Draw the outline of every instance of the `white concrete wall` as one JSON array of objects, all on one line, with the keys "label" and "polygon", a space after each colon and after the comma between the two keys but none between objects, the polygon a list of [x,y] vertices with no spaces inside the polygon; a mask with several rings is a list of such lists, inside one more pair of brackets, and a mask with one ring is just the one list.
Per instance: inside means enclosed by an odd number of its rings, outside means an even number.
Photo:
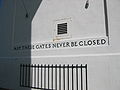
[{"label": "white concrete wall", "polygon": [[[54,20],[62,19],[67,18],[71,18],[70,25],[70,35],[71,37],[64,39],[58,40],[57,42],[70,40],[74,40],[87,38],[106,37],[104,23],[102,19],[104,13],[100,3],[104,2],[102,1],[90,0],[90,7],[86,10],[80,9],[82,8],[84,4],[83,0],[79,1],[80,0],[75,0],[74,2],[71,0],[70,1],[66,0],[61,0],[61,2],[58,1],[60,0],[43,0],[35,16],[34,15],[34,12],[37,8],[37,4],[38,4],[37,0],[34,0],[34,4],[32,0],[28,2],[24,0],[28,10],[30,14],[30,18],[25,18],[25,12],[21,2],[18,0],[16,2],[16,13],[15,10],[15,1],[5,0],[3,0],[3,5],[0,9],[0,87],[9,88],[13,90],[27,90],[27,88],[25,88],[19,87],[19,65],[20,63],[31,64],[88,64],[88,84],[89,90],[119,90],[120,86],[119,87],[120,80],[119,75],[120,77],[120,60],[119,62],[120,56],[120,46],[119,48],[120,40],[119,42],[120,34],[119,36],[120,30],[119,32],[120,26],[119,28],[120,20],[120,1],[118,0],[107,0],[108,11],[109,31],[109,45],[105,46],[76,48],[64,48],[60,49],[32,50],[13,50],[13,47],[18,44],[22,44],[41,43],[42,41],[53,42],[54,36],[54,31],[56,20],[54,23]],[[31,27],[31,22],[33,16],[35,17],[34,18],[32,24],[32,30]],[[87,14],[81,14],[84,16],[80,17],[81,13],[80,12],[84,13],[87,12]],[[93,12],[95,16],[93,17],[91,12]],[[83,22],[88,25],[81,24],[79,24]],[[93,20],[94,24],[89,23]],[[98,13],[100,9],[101,14],[98,14]],[[96,18],[99,22],[96,22],[95,19]],[[90,22],[88,23],[87,24],[87,20]],[[90,18],[88,19],[84,19],[85,18]],[[85,29],[86,30],[81,30],[81,29]],[[94,17],[96,16],[100,16],[98,17]],[[67,19],[68,21],[69,23],[69,19]],[[12,24],[15,23],[15,25]],[[62,6],[62,11],[61,9]]]},{"label": "white concrete wall", "polygon": [[74,56],[58,57],[46,57],[38,58],[34,58],[32,61],[33,64],[54,64],[52,63],[57,64],[67,64],[65,65],[72,64],[84,64],[82,65],[87,64],[88,66],[88,90],[119,90],[120,88],[119,84],[120,82],[120,77],[119,79],[120,73],[120,63],[119,58],[120,60],[120,55],[106,55],[98,56],[100,55],[96,56],[95,55],[91,56]]},{"label": "white concrete wall", "polygon": [[[62,1],[56,0],[44,0],[41,4],[41,5],[37,11],[37,12],[34,18],[33,17],[32,26],[32,42],[44,41],[52,41],[54,37],[55,39],[54,33],[55,35],[56,25],[58,24],[67,22],[68,23],[68,27],[69,33],[71,37],[68,39],[86,38],[101,36],[105,36],[106,35],[104,21],[104,1],[102,0],[97,1],[95,0],[90,0],[89,3],[90,4],[88,8],[89,9],[85,9],[86,0],[60,0]],[[40,23],[41,22],[43,23]]]},{"label": "white concrete wall", "polygon": [[[95,1],[97,0],[90,0],[90,7],[86,10],[84,9],[84,5],[85,1],[75,0],[76,1],[68,0],[63,1],[55,0],[44,0],[38,10],[32,22],[32,30],[31,43],[51,42],[54,43],[53,38],[54,40],[55,34],[54,36],[55,24],[56,24],[63,21],[66,22],[70,23],[70,35],[71,37],[64,39],[62,39],[54,42],[68,41],[71,40],[83,39],[87,38],[87,39],[103,37],[106,37],[106,32],[104,22],[104,9],[103,0]],[[66,49],[66,48],[61,49],[45,50],[33,50],[32,55],[33,56],[47,56],[71,55],[76,55],[97,54],[120,53],[119,45],[120,43],[118,39],[120,37],[119,35],[120,31],[119,30],[120,17],[119,8],[120,10],[119,4],[120,4],[119,0],[107,0],[107,5],[108,11],[107,9],[108,17],[109,37],[109,44],[108,46],[98,47],[90,47],[84,48],[86,47],[80,48],[70,48]],[[85,25],[84,24],[87,26],[80,27],[82,26],[80,25]],[[69,18],[68,20],[68,21],[64,18]],[[60,22],[60,19],[64,19],[66,20],[61,20]],[[86,25],[86,23],[88,20],[88,24]],[[93,20],[93,23],[90,21]],[[82,8],[82,9],[80,8],[81,6]],[[70,18],[71,21],[69,21]],[[54,21],[57,20],[59,21]],[[84,29],[87,28],[89,29]],[[86,14],[87,12],[87,16]]]}]

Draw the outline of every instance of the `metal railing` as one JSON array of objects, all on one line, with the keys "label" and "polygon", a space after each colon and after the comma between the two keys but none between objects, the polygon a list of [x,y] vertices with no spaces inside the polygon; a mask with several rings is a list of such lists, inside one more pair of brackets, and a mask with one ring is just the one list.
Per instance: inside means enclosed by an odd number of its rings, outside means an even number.
[{"label": "metal railing", "polygon": [[44,64],[46,65],[40,64],[42,65],[37,64],[39,65],[34,64],[30,65],[31,64],[21,64],[20,67],[20,85],[21,87],[25,87],[37,89],[44,90],[88,90],[88,86],[87,73],[87,64],[85,65],[60,65],[62,64],[58,65],[48,65]]}]

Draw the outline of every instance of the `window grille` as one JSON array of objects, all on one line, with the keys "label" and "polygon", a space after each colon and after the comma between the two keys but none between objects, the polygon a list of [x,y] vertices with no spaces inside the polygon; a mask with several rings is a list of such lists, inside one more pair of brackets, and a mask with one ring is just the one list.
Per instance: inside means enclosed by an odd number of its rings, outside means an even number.
[{"label": "window grille", "polygon": [[88,90],[88,86],[87,73],[87,64],[85,65],[72,65],[74,64],[70,65],[48,65],[44,64],[46,65],[40,64],[42,65],[30,64],[32,65],[28,64],[21,64],[20,67],[20,85],[21,87],[25,87],[37,89],[44,90]]},{"label": "window grille", "polygon": [[57,33],[58,35],[67,34],[67,23],[60,23],[62,24],[57,24]]}]

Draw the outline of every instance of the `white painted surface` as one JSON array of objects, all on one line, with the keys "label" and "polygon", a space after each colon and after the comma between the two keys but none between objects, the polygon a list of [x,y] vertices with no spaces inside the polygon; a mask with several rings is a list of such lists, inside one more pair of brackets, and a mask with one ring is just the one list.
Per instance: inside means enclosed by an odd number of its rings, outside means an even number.
[{"label": "white painted surface", "polygon": [[56,24],[65,23],[67,22],[68,23],[68,27],[69,33],[71,37],[68,39],[85,38],[89,38],[98,36],[98,37],[102,36],[106,36],[106,33],[104,19],[105,18],[104,13],[104,4],[103,0],[95,1],[97,0],[90,0],[89,3],[90,4],[88,8],[89,9],[85,9],[86,0],[50,0],[44,0],[39,7],[33,19],[32,24],[32,36],[31,38],[32,42],[49,41],[53,41],[54,37],[55,37],[54,34],[56,30]]},{"label": "white painted surface", "polygon": [[[54,21],[58,19],[71,18],[70,27],[71,27],[69,32],[71,37],[69,38],[63,39],[59,41],[82,39],[87,38],[91,38],[101,37],[101,36],[105,37],[105,35],[104,18],[102,21],[103,15],[103,13],[102,0],[96,1],[98,0],[90,0],[90,7],[86,10],[83,9],[84,4],[83,0],[79,1],[80,0],[70,0],[68,4],[68,0],[61,0],[60,4],[58,0],[44,0],[38,10],[38,11],[35,16],[32,23],[32,30],[30,30],[31,23],[31,19],[27,19],[24,17],[25,13],[21,3],[17,0],[16,10],[16,14],[15,13],[14,11],[14,7],[16,7],[12,4],[16,2],[12,1],[6,0],[3,0],[4,2],[3,6],[0,10],[1,14],[0,15],[0,87],[4,87],[9,88],[15,90],[27,90],[27,88],[23,88],[19,87],[19,63],[32,64],[84,64],[88,63],[88,70],[89,90],[119,90],[120,88],[120,77],[119,79],[120,73],[120,40],[119,42],[120,34],[120,26],[119,28],[120,22],[120,1],[118,0],[107,0],[108,10],[109,27],[109,31],[110,37],[109,36],[110,44],[110,45],[102,47],[96,47],[78,48],[74,48],[70,49],[66,48],[62,49],[46,50],[40,50],[34,51],[28,50],[22,51],[15,51],[11,48],[15,45],[19,43],[25,43],[29,44],[43,41],[52,42],[55,36],[54,35],[55,24],[59,22]],[[28,6],[27,7],[30,11],[33,10],[32,12],[34,11],[32,8],[32,0],[30,0]],[[15,27],[14,26],[15,30],[13,33],[13,27],[14,15],[17,15],[16,16],[15,19],[16,20]],[[36,2],[33,6],[36,5],[37,1]],[[93,21],[94,24],[90,23]],[[102,13],[97,13],[100,11]],[[85,18],[89,18],[90,19],[85,19]],[[58,5],[57,7],[54,5]],[[81,13],[83,13],[82,15],[81,17]],[[70,8],[70,10],[67,9]],[[60,8],[62,7],[63,9]],[[94,12],[92,13],[89,12]],[[80,29],[85,29],[83,30]]]},{"label": "white painted surface", "polygon": [[[70,37],[68,38],[57,40],[57,42],[61,41],[74,40],[88,38],[88,39],[93,38],[97,38],[102,37],[100,36],[106,37],[106,32],[104,18],[105,18],[104,13],[104,7],[103,0],[95,1],[97,0],[90,0],[90,5],[88,9],[87,10],[84,8],[85,2],[84,0],[74,0],[76,1],[70,0],[71,1],[65,0],[60,1],[58,0],[44,0],[41,4],[41,5],[38,9],[32,22],[32,32],[31,43],[52,42],[55,37],[55,34],[56,28],[55,24],[60,23],[64,21],[69,23],[69,33]],[[120,9],[118,0],[114,1],[112,0],[108,0],[110,1],[107,1],[108,14],[108,18],[109,36],[109,45],[105,47],[91,47],[66,49],[66,48],[54,50],[36,51],[31,52],[32,56],[46,56],[67,55],[71,55],[90,54],[94,54],[113,53],[120,52],[119,46],[120,42],[118,40],[119,36],[118,33],[120,33],[119,29],[120,17],[118,8],[119,9]],[[116,10],[114,10],[116,6],[116,4],[118,4]],[[70,20],[70,22],[66,21],[69,20]]]}]

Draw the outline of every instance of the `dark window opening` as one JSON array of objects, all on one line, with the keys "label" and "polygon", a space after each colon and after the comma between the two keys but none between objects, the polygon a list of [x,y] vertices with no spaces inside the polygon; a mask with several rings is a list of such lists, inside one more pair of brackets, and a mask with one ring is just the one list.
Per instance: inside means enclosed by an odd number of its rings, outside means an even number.
[{"label": "dark window opening", "polygon": [[57,35],[67,34],[67,23],[60,23],[62,24],[58,24],[57,27]]}]

